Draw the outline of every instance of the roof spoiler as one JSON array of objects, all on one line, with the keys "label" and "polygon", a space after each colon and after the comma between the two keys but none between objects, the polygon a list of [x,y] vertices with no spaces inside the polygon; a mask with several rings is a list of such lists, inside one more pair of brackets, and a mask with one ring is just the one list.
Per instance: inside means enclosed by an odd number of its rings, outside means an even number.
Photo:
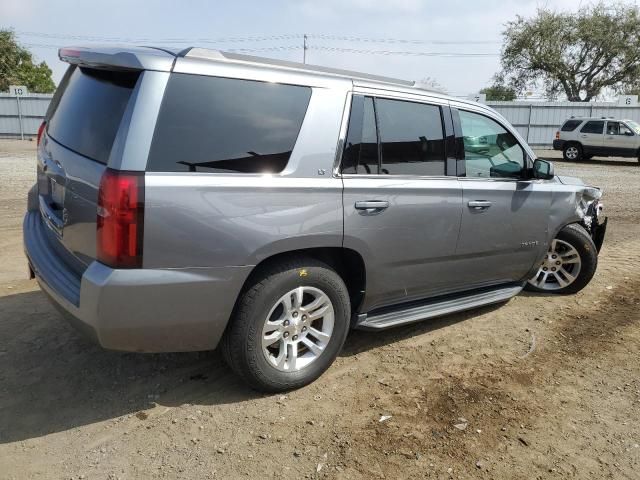
[{"label": "roof spoiler", "polygon": [[59,49],[59,58],[63,61],[75,65],[101,69],[140,70],[171,71],[176,55],[170,51],[149,47],[122,47],[107,46],[103,47],[66,47]]}]

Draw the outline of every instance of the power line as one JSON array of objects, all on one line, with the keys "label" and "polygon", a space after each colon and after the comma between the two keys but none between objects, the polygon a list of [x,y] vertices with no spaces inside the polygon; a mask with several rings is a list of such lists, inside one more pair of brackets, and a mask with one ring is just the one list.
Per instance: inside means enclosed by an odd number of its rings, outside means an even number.
[{"label": "power line", "polygon": [[[309,50],[356,54],[394,56],[407,56],[430,57],[453,58],[476,58],[495,57],[500,55],[491,53],[460,52],[434,52],[412,51],[380,50],[357,49],[314,45],[305,46],[301,45],[284,46],[279,46],[248,48],[225,48],[224,51],[235,52],[241,53],[242,52],[264,52],[293,51],[302,50],[305,52]],[[23,43],[24,46],[35,48],[44,48],[55,49],[62,48],[62,45]]]},{"label": "power line", "polygon": [[[267,47],[249,48],[245,48],[225,49],[225,51],[234,52],[259,52],[282,51],[289,51],[300,50],[304,47],[296,45],[290,46],[279,46]],[[63,48],[63,45],[40,44],[32,43],[23,43],[22,45],[28,47],[37,48],[41,48],[56,49]]]},{"label": "power line", "polygon": [[360,54],[387,55],[414,56],[447,57],[465,58],[468,57],[490,57],[499,56],[499,54],[491,53],[459,52],[431,52],[409,51],[381,50],[354,49],[350,48],[333,47],[313,45],[307,47],[308,49],[338,52]]},{"label": "power line", "polygon": [[503,42],[492,40],[461,40],[457,41],[435,40],[419,40],[392,38],[375,38],[367,37],[347,36],[316,34],[308,34],[308,38],[313,38],[326,40],[354,42],[377,43],[405,44],[424,45],[428,44],[441,45],[456,45],[479,44],[495,44],[499,45]]},{"label": "power line", "polygon": [[291,40],[302,39],[305,37],[329,41],[377,43],[420,45],[500,45],[501,42],[494,40],[458,40],[454,41],[440,40],[427,40],[392,38],[379,38],[322,34],[287,34],[256,36],[207,38],[169,37],[165,38],[143,37],[122,37],[51,33],[26,31],[17,31],[16,33],[21,36],[71,40],[118,42],[130,43],[147,42],[174,43],[233,43]]},{"label": "power line", "polygon": [[21,36],[46,38],[64,40],[74,40],[102,42],[141,43],[149,42],[170,43],[230,43],[253,42],[269,41],[292,40],[302,38],[303,34],[293,34],[262,36],[235,37],[205,38],[170,37],[164,38],[142,37],[119,37],[101,36],[51,33],[19,31],[15,33]]}]

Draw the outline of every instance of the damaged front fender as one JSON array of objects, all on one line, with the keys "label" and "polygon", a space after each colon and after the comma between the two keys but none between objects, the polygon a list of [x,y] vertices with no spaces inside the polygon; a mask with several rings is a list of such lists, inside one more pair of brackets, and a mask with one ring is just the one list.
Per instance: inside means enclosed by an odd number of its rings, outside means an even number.
[{"label": "damaged front fender", "polygon": [[[604,205],[602,201],[603,191],[599,188],[585,185],[579,178],[557,176],[557,181],[568,187],[568,190],[561,192],[554,198],[554,206],[557,207],[561,204],[565,205],[567,201],[574,205],[573,214],[574,220],[569,219],[569,221],[561,222],[556,232],[569,223],[578,223],[582,225],[592,238],[599,253],[603,243],[608,220],[604,212]],[[560,213],[563,208],[554,208],[552,212]]]}]

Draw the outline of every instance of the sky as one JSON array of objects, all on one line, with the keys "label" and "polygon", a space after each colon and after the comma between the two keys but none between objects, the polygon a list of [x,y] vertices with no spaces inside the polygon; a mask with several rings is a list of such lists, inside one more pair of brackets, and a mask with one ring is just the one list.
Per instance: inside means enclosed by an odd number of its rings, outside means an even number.
[{"label": "sky", "polygon": [[426,78],[436,81],[450,94],[462,96],[474,93],[492,83],[492,77],[499,69],[499,55],[504,24],[517,16],[532,16],[540,6],[565,11],[576,11],[584,2],[577,0],[465,0],[238,0],[232,1],[178,0],[0,0],[0,28],[13,28],[20,42],[32,51],[37,60],[44,60],[53,69],[54,81],[58,82],[67,66],[57,58],[57,49],[62,46],[119,43],[165,46],[199,46],[224,50],[246,49],[240,52],[302,62],[302,34],[308,34],[307,63],[419,81]]}]

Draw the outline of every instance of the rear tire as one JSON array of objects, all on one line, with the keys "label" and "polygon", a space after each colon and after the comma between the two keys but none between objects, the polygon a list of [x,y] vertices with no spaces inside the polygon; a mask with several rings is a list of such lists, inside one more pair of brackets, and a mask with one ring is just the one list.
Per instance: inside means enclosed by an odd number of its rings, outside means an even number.
[{"label": "rear tire", "polygon": [[254,389],[265,392],[278,392],[299,388],[316,380],[331,365],[342,348],[348,332],[351,312],[348,290],[343,280],[335,271],[325,264],[312,258],[298,257],[265,268],[256,275],[239,299],[233,316],[221,342],[222,353],[228,365]]},{"label": "rear tire", "polygon": [[563,228],[552,242],[544,260],[535,274],[525,285],[525,289],[536,292],[562,294],[573,294],[583,289],[591,280],[596,271],[598,260],[597,249],[591,237],[580,225],[570,224]]},{"label": "rear tire", "polygon": [[576,143],[570,143],[563,148],[563,156],[564,160],[569,161],[580,161],[583,157],[583,150],[581,145]]}]

